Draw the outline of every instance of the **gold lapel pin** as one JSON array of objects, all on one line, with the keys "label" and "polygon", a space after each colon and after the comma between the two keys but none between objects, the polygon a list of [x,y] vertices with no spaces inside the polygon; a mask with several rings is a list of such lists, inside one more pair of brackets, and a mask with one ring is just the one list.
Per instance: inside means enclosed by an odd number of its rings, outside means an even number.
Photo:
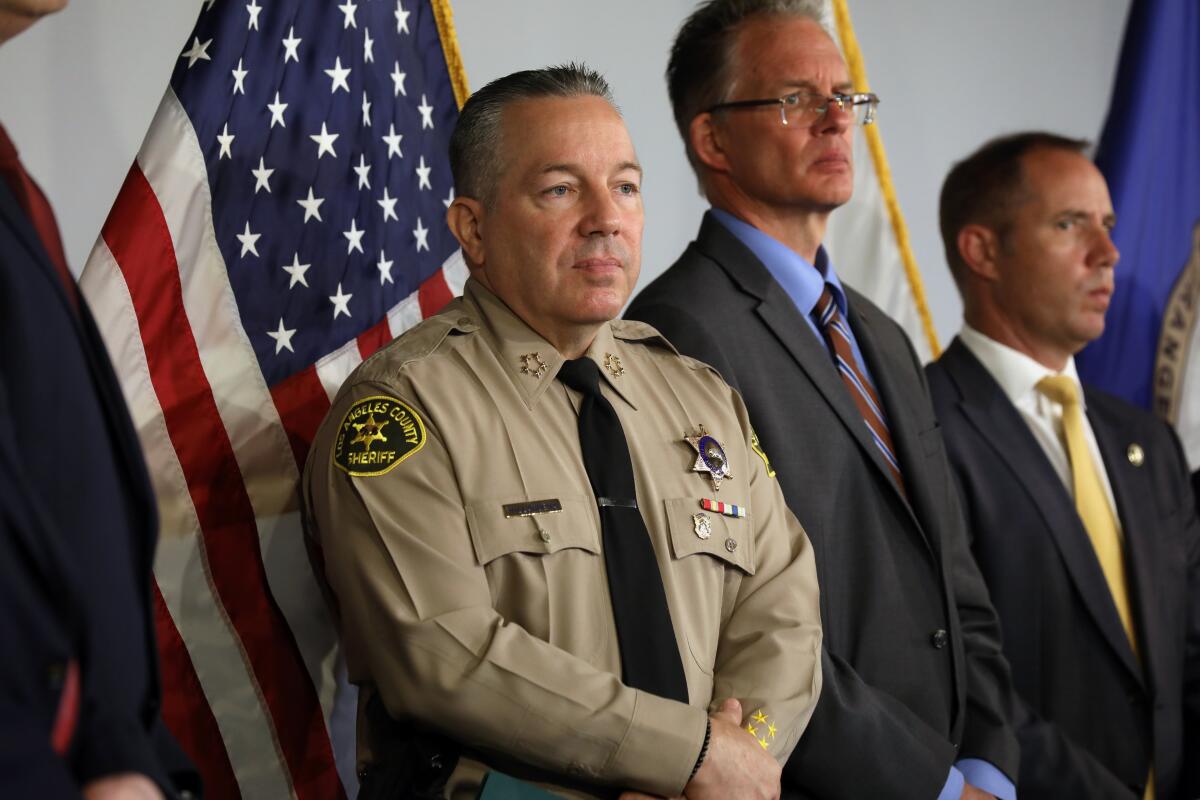
[{"label": "gold lapel pin", "polygon": [[1127,458],[1130,464],[1136,467],[1140,467],[1144,463],[1145,455],[1143,448],[1138,443],[1133,443],[1128,446],[1127,451]]}]

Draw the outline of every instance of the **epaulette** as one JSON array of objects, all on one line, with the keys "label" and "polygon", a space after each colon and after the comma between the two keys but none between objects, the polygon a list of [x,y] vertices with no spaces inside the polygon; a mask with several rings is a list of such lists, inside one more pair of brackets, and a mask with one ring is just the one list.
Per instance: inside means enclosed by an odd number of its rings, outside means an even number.
[{"label": "epaulette", "polygon": [[478,324],[465,309],[460,299],[456,299],[441,311],[406,331],[371,356],[355,372],[356,381],[369,381],[393,377],[408,364],[423,360],[436,352],[451,335],[468,334],[478,331]]},{"label": "epaulette", "polygon": [[676,348],[654,327],[644,322],[635,320],[615,319],[610,324],[610,328],[614,337],[621,340],[641,342],[649,345],[662,347],[678,355]]}]

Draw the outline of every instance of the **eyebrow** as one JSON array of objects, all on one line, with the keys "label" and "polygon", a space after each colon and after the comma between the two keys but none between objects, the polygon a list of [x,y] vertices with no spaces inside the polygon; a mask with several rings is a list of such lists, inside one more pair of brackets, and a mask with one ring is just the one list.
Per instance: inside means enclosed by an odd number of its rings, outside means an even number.
[{"label": "eyebrow", "polygon": [[[811,91],[819,94],[823,91],[810,81],[804,80],[790,80],[783,83],[783,87],[791,87]],[[855,91],[854,86],[852,81],[849,80],[836,84],[832,87],[832,91],[845,94]]]},{"label": "eyebrow", "polygon": [[[565,172],[571,174],[575,174],[579,171],[577,166],[569,163],[552,163],[544,166],[540,169],[538,174],[545,174],[553,172]],[[635,171],[640,175],[644,174],[643,170],[639,163],[635,161],[624,161],[617,165],[615,172],[621,172],[627,170],[631,170]]]}]

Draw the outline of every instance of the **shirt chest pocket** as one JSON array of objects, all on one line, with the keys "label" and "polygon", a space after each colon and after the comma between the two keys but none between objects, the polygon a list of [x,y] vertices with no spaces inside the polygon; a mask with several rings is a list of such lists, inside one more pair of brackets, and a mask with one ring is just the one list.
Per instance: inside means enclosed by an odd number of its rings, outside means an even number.
[{"label": "shirt chest pocket", "polygon": [[668,522],[672,559],[670,601],[674,625],[684,631],[692,658],[704,673],[711,675],[716,659],[720,630],[732,612],[743,577],[755,573],[754,544],[749,518],[730,517],[701,509],[695,498],[665,499],[664,507]]},{"label": "shirt chest pocket", "polygon": [[612,620],[602,554],[598,516],[591,496],[534,497],[523,495],[470,503],[466,508],[468,527],[477,560],[486,573],[493,606],[506,621],[519,625],[533,635],[585,659],[594,660],[613,637]]}]

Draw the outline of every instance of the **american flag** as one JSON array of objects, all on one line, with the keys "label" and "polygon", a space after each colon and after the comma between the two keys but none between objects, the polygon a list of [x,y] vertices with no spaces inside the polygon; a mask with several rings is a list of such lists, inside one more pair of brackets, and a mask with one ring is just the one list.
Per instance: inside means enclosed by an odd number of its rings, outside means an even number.
[{"label": "american flag", "polygon": [[211,798],[342,798],[357,793],[353,767],[354,691],[345,684],[332,623],[310,566],[300,522],[299,475],[313,434],[343,378],[366,356],[460,292],[466,272],[443,217],[453,194],[446,144],[467,89],[446,0],[204,0],[153,122],[85,268],[81,284],[106,339],[142,441],[160,507],[161,534],[155,566],[155,601],[167,724],[202,770]]}]

